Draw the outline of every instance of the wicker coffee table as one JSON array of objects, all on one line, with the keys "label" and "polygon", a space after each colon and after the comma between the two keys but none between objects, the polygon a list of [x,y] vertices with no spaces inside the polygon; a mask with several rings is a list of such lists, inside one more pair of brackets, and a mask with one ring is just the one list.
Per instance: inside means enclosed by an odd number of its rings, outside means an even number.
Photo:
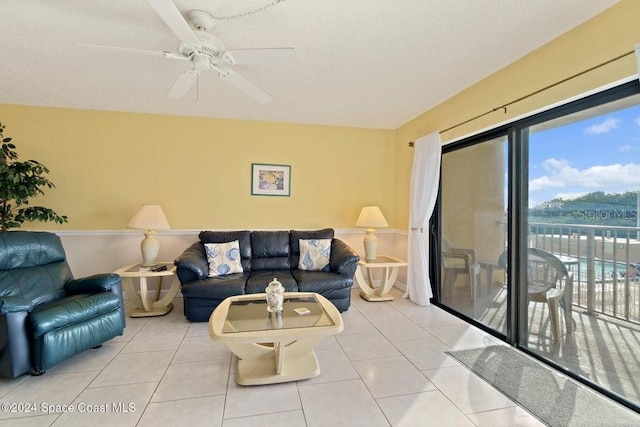
[{"label": "wicker coffee table", "polygon": [[[237,383],[243,385],[267,384],[294,381],[314,377],[320,374],[320,366],[313,350],[325,336],[340,333],[343,329],[343,322],[339,312],[330,301],[318,294],[312,293],[285,293],[282,313],[271,313],[267,311],[266,294],[241,295],[227,298],[214,310],[209,322],[209,332],[213,340],[223,342],[237,356],[236,379]],[[305,308],[309,311],[305,314],[298,314],[295,310],[301,311]]]}]

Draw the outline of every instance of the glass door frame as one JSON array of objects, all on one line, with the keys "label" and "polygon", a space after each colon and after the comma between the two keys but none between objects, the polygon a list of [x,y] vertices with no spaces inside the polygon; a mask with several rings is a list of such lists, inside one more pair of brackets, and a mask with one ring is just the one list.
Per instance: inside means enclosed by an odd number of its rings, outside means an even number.
[{"label": "glass door frame", "polygon": [[[478,134],[443,146],[442,155],[464,148],[506,136],[508,151],[507,174],[507,237],[508,265],[512,266],[507,277],[507,303],[506,336],[442,303],[440,267],[441,263],[442,185],[440,185],[435,209],[430,224],[432,236],[430,248],[431,253],[430,268],[434,305],[458,317],[488,333],[501,339],[513,346],[581,383],[636,411],[640,410],[635,404],[621,397],[596,383],[575,374],[568,369],[531,351],[526,347],[527,325],[527,296],[525,290],[513,285],[513,278],[518,277],[517,283],[526,283],[527,275],[526,256],[524,260],[520,255],[527,252],[528,240],[528,160],[529,128],[535,125],[634,95],[640,94],[640,80],[636,79],[603,91],[515,121]],[[442,179],[442,168],[439,177]]]},{"label": "glass door frame", "polygon": [[[509,312],[511,304],[508,303],[507,314],[506,335],[497,330],[493,329],[473,318],[457,311],[452,307],[442,304],[441,285],[441,252],[442,248],[441,243],[440,236],[442,236],[442,184],[440,184],[438,191],[438,196],[431,220],[431,242],[430,253],[435,254],[431,260],[430,268],[432,288],[434,296],[432,300],[435,305],[461,318],[486,332],[510,343],[509,337],[510,325],[510,317]],[[496,140],[502,138],[506,139],[509,153],[513,152],[513,144],[509,137],[510,127],[501,127],[496,129],[481,133],[473,137],[454,143],[442,146],[442,155],[479,144]],[[509,156],[506,166],[510,174],[513,169],[511,156]],[[441,161],[440,182],[442,182],[442,163]],[[509,213],[507,223],[507,228],[511,222]],[[508,205],[508,211],[511,212],[511,207]],[[508,289],[508,295],[510,295],[509,287]],[[507,288],[511,284],[507,283]]]}]

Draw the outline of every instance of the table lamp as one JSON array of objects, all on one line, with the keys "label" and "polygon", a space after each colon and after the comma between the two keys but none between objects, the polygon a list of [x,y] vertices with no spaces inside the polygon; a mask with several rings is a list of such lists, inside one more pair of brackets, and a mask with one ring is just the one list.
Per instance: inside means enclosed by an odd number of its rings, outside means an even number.
[{"label": "table lamp", "polygon": [[142,268],[151,268],[156,265],[156,261],[159,251],[159,241],[156,239],[154,230],[171,229],[168,221],[160,205],[148,204],[143,204],[131,219],[126,228],[145,230],[144,234],[145,236],[141,243],[141,250],[143,259]]},{"label": "table lamp", "polygon": [[367,206],[362,208],[361,212],[356,222],[356,227],[365,227],[367,228],[364,240],[365,254],[365,261],[370,262],[375,261],[377,254],[377,240],[375,228],[388,227],[388,224],[381,211],[378,206]]}]

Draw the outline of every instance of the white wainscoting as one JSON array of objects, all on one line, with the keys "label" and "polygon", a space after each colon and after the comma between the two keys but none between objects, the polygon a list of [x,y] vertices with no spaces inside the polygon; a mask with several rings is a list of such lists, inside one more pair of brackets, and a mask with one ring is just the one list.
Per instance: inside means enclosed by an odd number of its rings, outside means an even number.
[{"label": "white wainscoting", "polygon": [[[144,237],[141,231],[125,230],[105,230],[101,231],[55,231],[61,239],[67,255],[67,260],[76,278],[98,273],[113,272],[123,266],[137,262],[141,262],[140,243]],[[198,235],[201,230],[169,230],[157,232],[157,237],[160,243],[159,261],[172,261],[194,242],[198,241]],[[377,231],[379,254],[389,255],[406,260],[407,244],[407,232],[402,230],[387,229]],[[364,231],[360,229],[336,229],[335,236],[348,244],[359,254],[364,254]],[[403,290],[406,282],[406,268],[401,268],[395,286]]]}]

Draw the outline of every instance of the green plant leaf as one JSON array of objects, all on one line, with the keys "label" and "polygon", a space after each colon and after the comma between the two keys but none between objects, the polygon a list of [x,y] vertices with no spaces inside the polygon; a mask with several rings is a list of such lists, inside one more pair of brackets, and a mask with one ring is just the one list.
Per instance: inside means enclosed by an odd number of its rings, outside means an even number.
[{"label": "green plant leaf", "polygon": [[15,145],[9,143],[13,138],[2,136],[5,126],[0,123],[0,137],[2,141],[0,148],[0,230],[5,231],[11,228],[18,228],[27,221],[55,222],[59,224],[65,223],[69,220],[66,216],[58,214],[51,209],[40,206],[29,206],[29,199],[39,195],[45,194],[43,188],[52,188],[56,186],[45,176],[50,172],[47,167],[35,160],[18,161],[19,156],[15,149]]}]

